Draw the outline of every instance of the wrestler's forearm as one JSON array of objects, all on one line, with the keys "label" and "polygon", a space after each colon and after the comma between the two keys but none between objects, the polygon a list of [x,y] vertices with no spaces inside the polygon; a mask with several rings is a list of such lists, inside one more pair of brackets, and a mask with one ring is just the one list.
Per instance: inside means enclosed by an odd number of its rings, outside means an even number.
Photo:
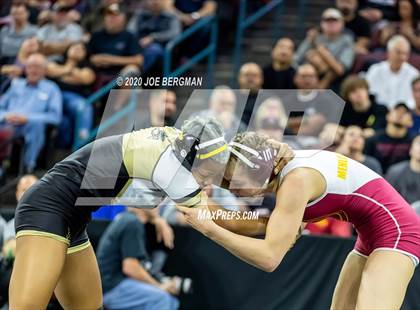
[{"label": "wrestler's forearm", "polygon": [[[243,219],[239,216],[240,219],[222,219],[222,217],[218,217],[213,220],[218,225],[228,230],[237,234],[248,236],[256,236],[265,234],[266,228],[268,221],[268,217],[260,217],[257,219]],[[225,212],[229,211],[209,200],[208,208],[213,212],[217,212],[219,209]]]},{"label": "wrestler's forearm", "polygon": [[273,247],[266,239],[258,239],[239,235],[229,231],[217,225],[214,228],[204,234],[209,238],[223,247],[237,257],[247,263],[265,271],[272,272],[278,265],[289,248],[284,246],[280,247]]}]

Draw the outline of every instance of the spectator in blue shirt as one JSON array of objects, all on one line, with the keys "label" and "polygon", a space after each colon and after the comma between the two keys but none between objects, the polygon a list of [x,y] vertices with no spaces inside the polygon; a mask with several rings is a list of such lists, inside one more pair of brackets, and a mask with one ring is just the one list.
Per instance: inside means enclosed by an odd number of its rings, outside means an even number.
[{"label": "spectator in blue shirt", "polygon": [[62,114],[62,97],[58,86],[53,82],[45,79],[46,67],[46,58],[41,54],[36,53],[30,56],[25,64],[26,79],[20,78],[13,80],[12,84],[5,94],[0,99],[0,127],[11,127],[14,131],[14,137],[23,137],[25,141],[25,145],[24,164],[27,171],[32,171],[35,167],[38,155],[45,143],[45,130],[47,124],[59,125]]},{"label": "spectator in blue shirt", "polygon": [[157,221],[158,217],[151,217],[152,211],[132,208],[128,208],[127,212],[120,213],[104,232],[97,248],[97,257],[100,270],[104,295],[103,301],[106,308],[111,309],[125,309],[176,310],[179,306],[179,300],[175,297],[179,292],[177,287],[180,279],[176,277],[167,278],[163,277],[159,279],[157,274],[152,273],[154,268],[146,248],[147,238],[145,228],[146,223],[154,223],[157,230],[159,225],[163,224],[169,232],[171,242],[167,244],[172,248],[173,232],[164,220],[160,219],[160,224]]}]

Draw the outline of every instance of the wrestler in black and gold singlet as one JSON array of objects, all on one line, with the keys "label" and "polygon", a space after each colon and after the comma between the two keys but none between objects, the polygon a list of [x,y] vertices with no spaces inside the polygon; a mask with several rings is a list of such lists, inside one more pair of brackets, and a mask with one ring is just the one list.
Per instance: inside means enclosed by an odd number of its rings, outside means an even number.
[{"label": "wrestler in black and gold singlet", "polygon": [[201,200],[201,190],[190,172],[185,168],[174,154],[172,144],[181,131],[171,127],[154,127],[125,134],[99,139],[85,146],[58,163],[50,170],[33,186],[26,192],[20,201],[16,210],[15,223],[17,237],[25,235],[38,235],[47,236],[63,242],[69,245],[68,254],[87,248],[89,244],[86,227],[91,218],[91,213],[99,208],[101,204],[116,202],[145,208],[155,207],[166,197],[184,205],[193,206]]}]

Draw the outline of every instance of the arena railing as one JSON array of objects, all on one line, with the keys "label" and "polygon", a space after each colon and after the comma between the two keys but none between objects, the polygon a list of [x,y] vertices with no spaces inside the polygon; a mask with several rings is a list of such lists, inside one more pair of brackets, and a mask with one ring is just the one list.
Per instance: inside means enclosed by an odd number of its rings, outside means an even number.
[{"label": "arena railing", "polygon": [[[136,108],[136,104],[135,89],[131,89],[131,95],[127,105],[123,108],[115,113],[110,117],[91,130],[86,138],[82,139],[78,134],[78,130],[77,130],[80,126],[83,111],[78,112],[76,118],[76,122],[74,140],[72,148],[73,152],[88,142],[94,140],[96,136],[116,123],[117,121],[133,112]],[[93,105],[96,101],[100,99],[109,93],[117,84],[117,79],[114,79],[87,98],[86,104]]]},{"label": "arena railing", "polygon": [[[207,58],[207,83],[209,87],[213,86],[213,70],[216,58],[218,31],[218,25],[216,16],[208,16],[202,18],[175,38],[166,44],[164,52],[163,65],[163,73],[165,77],[177,77],[183,74],[203,59]],[[173,52],[175,47],[199,31],[204,29],[210,26],[210,39],[208,45],[199,52],[193,56],[186,62],[174,69],[171,69],[172,65]]]},{"label": "arena railing", "polygon": [[[252,14],[246,17],[248,4],[248,0],[240,0],[236,32],[233,60],[234,67],[233,84],[236,84],[236,76],[240,68],[242,55],[242,46],[245,30],[274,9],[276,9],[275,21],[279,21],[279,23],[273,23],[273,34],[274,40],[278,39],[282,34],[282,24],[280,23],[284,14],[284,0],[273,0],[267,3]],[[305,13],[305,4],[306,0],[298,0],[298,12],[299,20],[301,21]],[[297,35],[302,34],[304,30],[303,22],[300,22],[297,31]]]}]

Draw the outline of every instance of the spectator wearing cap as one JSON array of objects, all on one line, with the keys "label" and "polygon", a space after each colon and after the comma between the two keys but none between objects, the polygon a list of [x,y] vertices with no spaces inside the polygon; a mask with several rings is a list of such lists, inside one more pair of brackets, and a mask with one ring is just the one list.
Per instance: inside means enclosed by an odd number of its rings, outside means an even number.
[{"label": "spectator wearing cap", "polygon": [[411,83],[419,74],[418,70],[407,62],[410,54],[410,45],[406,38],[400,35],[396,35],[389,40],[387,46],[387,60],[375,64],[370,67],[366,74],[366,79],[369,85],[369,89],[371,94],[375,95],[378,102],[386,105],[390,110],[396,103],[403,102],[408,104],[412,108],[412,94]]},{"label": "spectator wearing cap", "polygon": [[36,161],[39,153],[43,147],[45,142],[45,130],[47,124],[57,125],[61,122],[62,106],[62,100],[61,93],[57,85],[53,82],[45,79],[45,75],[47,63],[45,57],[41,54],[34,54],[30,56],[25,64],[25,69],[26,79],[20,78],[14,79],[10,87],[7,91],[0,99],[0,126],[11,127],[14,131],[15,136],[24,138],[25,142],[24,164],[26,171],[33,171],[36,165]]},{"label": "spectator wearing cap", "polygon": [[376,102],[375,96],[369,94],[369,85],[365,80],[356,76],[350,76],[343,81],[341,88],[341,96],[346,102],[343,114],[340,121],[340,125],[346,127],[353,125],[357,126],[363,129],[365,137],[370,137],[378,130],[383,130],[386,126],[386,115],[388,111],[386,107]]},{"label": "spectator wearing cap", "polygon": [[37,27],[29,23],[28,20],[29,13],[27,7],[23,1],[21,2],[13,2],[10,10],[10,14],[12,18],[12,22],[8,25],[1,28],[0,33],[0,65],[5,64],[10,64],[14,62],[22,44],[25,40],[35,36],[37,31]]},{"label": "spectator wearing cap", "polygon": [[246,126],[240,120],[236,115],[235,112],[237,105],[237,99],[234,91],[230,88],[226,86],[217,86],[211,93],[209,101],[209,105],[208,109],[195,113],[190,117],[191,119],[197,116],[202,117],[212,117],[217,119],[222,125],[225,131],[225,136],[227,141],[233,140],[234,135],[238,132],[246,130]]},{"label": "spectator wearing cap", "polygon": [[381,165],[377,159],[371,156],[363,154],[365,143],[365,139],[362,128],[352,125],[345,129],[343,136],[338,146],[335,151],[336,152],[344,155],[363,164],[372,170],[376,172],[381,175],[382,171]]},{"label": "spectator wearing cap", "polygon": [[90,61],[94,67],[98,77],[98,83],[97,87],[101,86],[106,83],[115,78],[120,72],[124,74],[128,72],[138,72],[143,62],[143,58],[140,52],[140,48],[134,35],[125,29],[126,23],[126,14],[123,6],[115,3],[110,5],[103,10],[104,18],[104,28],[101,30],[92,34],[91,39],[88,45],[88,50],[90,55]]},{"label": "spectator wearing cap", "polygon": [[413,80],[412,84],[413,98],[415,103],[415,107],[412,111],[413,121],[413,125],[410,129],[410,130],[413,135],[417,135],[420,134],[420,76]]},{"label": "spectator wearing cap", "polygon": [[282,98],[286,113],[289,117],[287,126],[287,130],[296,135],[299,131],[299,135],[312,136],[318,136],[324,125],[329,122],[337,122],[341,113],[340,106],[336,103],[336,98],[329,95],[329,93],[319,89],[319,79],[315,67],[310,64],[304,64],[298,67],[294,78],[294,82],[297,88],[297,91],[290,91]]},{"label": "spectator wearing cap", "polygon": [[410,150],[410,159],[393,165],[390,167],[386,175],[386,178],[394,187],[410,204],[420,200],[420,134],[413,141]]},{"label": "spectator wearing cap", "polygon": [[336,6],[343,16],[344,21],[346,30],[352,34],[355,44],[355,52],[359,54],[367,54],[369,49],[371,33],[370,25],[368,20],[361,16],[358,12],[359,0],[335,0]]},{"label": "spectator wearing cap", "polygon": [[271,53],[272,62],[263,68],[264,76],[264,80],[263,89],[294,89],[293,78],[295,73],[295,69],[292,66],[295,47],[294,42],[289,38],[280,38],[276,43]]},{"label": "spectator wearing cap", "polygon": [[136,13],[132,18],[127,28],[132,32],[133,32],[138,40],[138,43],[143,51],[144,61],[143,71],[147,73],[156,65],[156,63],[161,61],[165,44],[180,34],[182,30],[181,23],[176,14],[167,10],[166,0],[146,0],[146,8]]},{"label": "spectator wearing cap", "polygon": [[41,44],[41,50],[43,54],[47,55],[49,60],[56,61],[62,60],[65,52],[71,44],[77,41],[81,41],[83,37],[83,31],[81,27],[71,21],[68,14],[71,8],[64,5],[58,2],[53,7],[52,18],[52,22],[41,27],[37,35],[37,37]]},{"label": "spectator wearing cap", "polygon": [[323,12],[320,26],[321,34],[315,29],[309,30],[305,39],[299,46],[295,56],[295,60],[299,65],[305,62],[309,62],[316,67],[318,72],[321,76],[320,86],[323,88],[329,87],[338,77],[342,77],[347,71],[351,69],[354,59],[354,42],[352,36],[344,31],[344,22],[342,14],[337,9],[329,8]]},{"label": "spectator wearing cap", "polygon": [[374,157],[379,160],[382,166],[382,170],[386,173],[389,167],[394,164],[408,159],[410,146],[413,139],[409,132],[409,129],[412,125],[412,115],[410,109],[403,103],[399,103],[389,111],[386,117],[387,123],[385,130],[377,131],[373,137],[367,138],[364,153]]}]

